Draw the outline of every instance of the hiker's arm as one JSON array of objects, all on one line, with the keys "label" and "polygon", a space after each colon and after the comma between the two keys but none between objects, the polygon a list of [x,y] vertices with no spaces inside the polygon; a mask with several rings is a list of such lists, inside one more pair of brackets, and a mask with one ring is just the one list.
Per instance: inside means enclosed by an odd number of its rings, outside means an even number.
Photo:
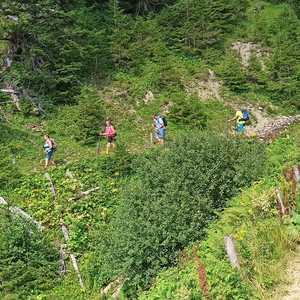
[{"label": "hiker's arm", "polygon": [[236,116],[233,118],[228,120],[228,122],[231,122],[237,119],[237,116]]}]

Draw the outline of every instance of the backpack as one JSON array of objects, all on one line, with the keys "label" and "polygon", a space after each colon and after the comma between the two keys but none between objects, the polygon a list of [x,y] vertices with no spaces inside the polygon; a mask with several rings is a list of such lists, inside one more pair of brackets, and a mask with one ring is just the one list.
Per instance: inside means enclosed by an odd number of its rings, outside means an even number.
[{"label": "backpack", "polygon": [[52,148],[54,151],[57,150],[57,146],[58,146],[54,139],[52,138],[51,137]]},{"label": "backpack", "polygon": [[168,123],[167,124],[167,120],[165,116],[160,116],[160,117],[163,122],[164,127],[167,127]]},{"label": "backpack", "polygon": [[248,121],[250,119],[250,115],[249,111],[245,110],[243,112],[243,120]]},{"label": "backpack", "polygon": [[109,126],[107,127],[106,128],[106,132],[107,136],[113,137],[117,135],[116,132],[116,131],[113,126]]}]

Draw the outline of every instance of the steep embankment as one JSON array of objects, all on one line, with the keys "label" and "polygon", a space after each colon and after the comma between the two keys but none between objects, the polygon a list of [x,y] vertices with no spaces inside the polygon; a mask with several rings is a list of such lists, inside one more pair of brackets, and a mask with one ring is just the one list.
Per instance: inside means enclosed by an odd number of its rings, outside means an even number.
[{"label": "steep embankment", "polygon": [[[286,216],[287,225],[280,220],[276,206],[275,188],[281,184],[282,191],[288,190],[290,184],[282,178],[282,170],[299,162],[299,126],[288,129],[289,135],[274,139],[299,117],[280,117],[295,114],[299,108],[299,68],[300,22],[292,1],[239,0],[75,1],[37,0],[20,1],[3,0],[0,5],[0,39],[6,43],[2,49],[4,61],[0,80],[1,114],[0,189],[7,202],[21,208],[44,226],[44,233],[35,232],[3,207],[0,220],[0,298],[91,299],[99,298],[99,290],[110,292],[105,287],[114,287],[125,298],[162,299],[202,299],[199,280],[205,276],[196,254],[206,267],[210,294],[213,299],[264,299],[278,282],[286,253],[293,249],[300,228],[295,228],[296,219]],[[96,156],[97,133],[106,117],[112,117],[118,131],[116,152],[110,156]],[[247,134],[273,142],[268,144],[257,140],[231,137],[227,120],[234,116],[234,110],[244,107],[252,109],[252,123]],[[47,170],[56,189],[55,196],[43,169],[43,132],[50,133],[59,144],[55,157],[57,166]],[[166,148],[154,147],[149,138],[152,127],[152,115],[159,112],[166,114],[169,122]],[[224,250],[224,238],[229,234],[235,239],[241,267],[240,272],[230,265]],[[85,289],[81,289],[70,259],[78,262]],[[65,238],[61,231],[63,224],[68,228],[69,238]],[[59,262],[67,268],[57,272]],[[92,189],[95,193],[80,197]],[[105,148],[105,140],[99,144]]]}]

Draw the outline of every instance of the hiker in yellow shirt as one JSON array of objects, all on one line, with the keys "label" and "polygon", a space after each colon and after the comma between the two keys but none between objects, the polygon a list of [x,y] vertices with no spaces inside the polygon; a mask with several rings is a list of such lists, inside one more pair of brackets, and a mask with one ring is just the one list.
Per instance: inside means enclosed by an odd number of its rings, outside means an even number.
[{"label": "hiker in yellow shirt", "polygon": [[236,124],[237,123],[242,119],[243,119],[243,112],[241,110],[237,110],[239,111],[236,111],[235,117],[229,120],[228,121],[228,122],[232,122],[232,121],[236,120]]},{"label": "hiker in yellow shirt", "polygon": [[[233,118],[227,121],[229,122],[233,122],[232,121],[236,120],[236,122],[235,131],[240,134],[243,134],[245,131],[245,127],[246,121],[249,120],[249,114],[246,109],[242,109],[244,110],[237,110],[234,118]],[[247,120],[245,119],[246,116]],[[247,114],[247,116],[244,115]]]}]

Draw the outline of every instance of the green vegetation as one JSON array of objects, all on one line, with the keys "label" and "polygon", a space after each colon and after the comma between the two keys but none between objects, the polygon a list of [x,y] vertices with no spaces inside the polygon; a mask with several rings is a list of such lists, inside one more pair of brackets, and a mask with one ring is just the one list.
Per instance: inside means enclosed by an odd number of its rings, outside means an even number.
[{"label": "green vegetation", "polygon": [[[295,247],[295,243],[299,238],[299,231],[295,230],[298,225],[296,218],[283,225],[278,215],[274,193],[274,189],[278,184],[278,180],[274,180],[282,172],[282,166],[287,163],[293,164],[299,161],[299,151],[290,138],[282,138],[268,148],[269,156],[267,163],[269,167],[265,178],[256,183],[250,188],[244,189],[240,195],[232,199],[230,206],[223,211],[219,220],[211,224],[207,232],[207,238],[202,242],[196,243],[197,253],[206,267],[209,285],[209,295],[215,299],[264,299],[271,298],[272,288],[280,279],[285,262],[284,258],[287,253]],[[181,261],[177,267],[161,273],[152,289],[140,297],[140,299],[203,299],[199,287],[199,281],[196,264],[190,247],[183,257],[178,257]],[[230,235],[235,238],[241,266],[240,272],[230,266],[224,247],[224,235]],[[297,203],[298,210],[295,216],[299,216],[299,202]]]},{"label": "green vegetation", "polygon": [[[3,0],[0,5],[0,55],[4,62],[1,69],[0,94],[0,193],[9,203],[22,209],[45,227],[41,232],[2,206],[0,222],[0,299],[90,299],[109,298],[120,286],[122,299],[202,299],[193,248],[206,267],[211,299],[266,299],[281,279],[286,253],[293,249],[299,238],[299,202],[293,214],[280,221],[273,190],[279,186],[287,188],[288,184],[282,177],[283,170],[299,163],[300,128],[297,124],[284,135],[268,144],[258,140],[231,136],[228,120],[233,117],[235,108],[251,106],[254,110],[261,106],[273,116],[299,113],[299,70],[300,13],[297,1],[177,0],[88,0],[56,1],[52,0],[22,1]],[[97,137],[106,118],[111,118],[118,131],[116,149],[109,157],[104,154],[105,140]],[[166,146],[151,144],[153,113],[162,113],[168,120]],[[46,132],[59,144],[55,156],[56,166],[43,170],[43,138]],[[224,235],[234,236],[241,263],[241,270],[232,269],[224,249]],[[77,258],[85,289],[80,288],[77,276],[68,257],[71,252]],[[62,246],[65,251],[67,271],[65,275],[59,274],[59,252]],[[70,238],[66,243],[61,231],[62,222],[68,227]],[[50,176],[56,191],[55,198],[51,192],[49,180],[45,172]],[[104,295],[103,289],[112,283],[116,285]],[[16,89],[15,98],[4,89]],[[12,101],[19,97],[21,111]],[[100,156],[96,156],[96,145],[99,140]]]},{"label": "green vegetation", "polygon": [[[105,262],[103,267],[100,263],[98,268],[106,273],[117,274],[123,274],[126,279],[126,288],[131,292],[135,292],[138,288],[147,286],[159,270],[174,265],[179,251],[194,242],[203,238],[205,229],[211,220],[215,218],[216,210],[225,206],[228,199],[237,193],[240,188],[248,185],[262,174],[264,163],[264,147],[253,143],[232,141],[210,134],[193,137],[187,137],[175,142],[164,152],[154,151],[145,157],[141,157],[134,163],[135,175],[127,185],[121,196],[122,200],[111,223],[110,227],[105,230],[105,236],[99,238],[97,256]],[[182,168],[176,168],[180,164]]]},{"label": "green vegetation", "polygon": [[58,262],[59,256],[53,245],[50,243],[49,239],[45,237],[44,233],[39,232],[34,226],[25,222],[19,217],[10,215],[8,211],[1,209],[0,230],[1,228],[0,239],[0,266],[1,288],[0,294],[2,299],[6,299],[5,295],[13,294],[15,299],[28,299],[29,296],[39,294],[54,287],[59,282],[58,269],[59,267]]}]

